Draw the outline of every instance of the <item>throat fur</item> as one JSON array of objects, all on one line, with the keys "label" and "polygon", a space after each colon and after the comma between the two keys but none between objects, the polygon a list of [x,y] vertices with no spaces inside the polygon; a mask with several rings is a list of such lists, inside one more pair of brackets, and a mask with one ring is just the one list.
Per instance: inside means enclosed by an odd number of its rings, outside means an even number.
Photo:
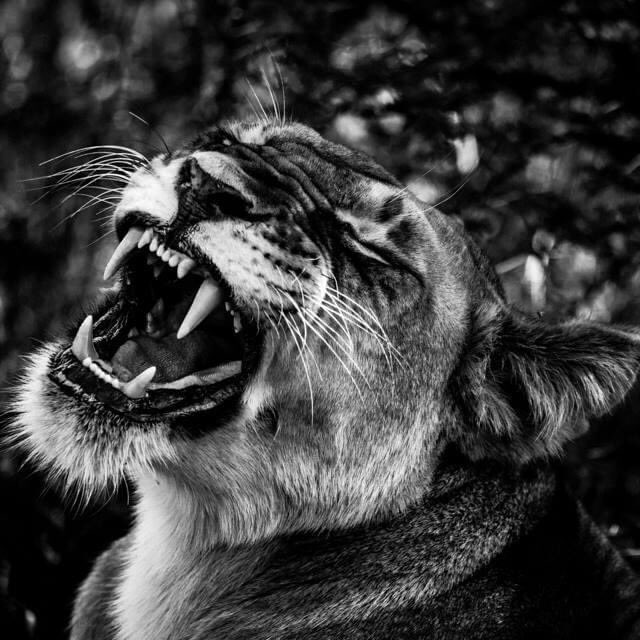
[{"label": "throat fur", "polygon": [[429,602],[482,568],[542,518],[555,485],[551,474],[542,467],[510,472],[487,466],[444,466],[435,478],[429,497],[400,516],[371,525],[340,531],[329,537],[304,534],[277,537],[262,543],[231,547],[213,544],[207,552],[185,544],[188,537],[174,534],[187,524],[173,521],[170,513],[154,513],[141,506],[139,518],[123,552],[124,564],[115,595],[115,624],[117,640],[160,640],[164,638],[250,638],[303,637],[326,628],[337,629],[410,604],[428,608]]}]

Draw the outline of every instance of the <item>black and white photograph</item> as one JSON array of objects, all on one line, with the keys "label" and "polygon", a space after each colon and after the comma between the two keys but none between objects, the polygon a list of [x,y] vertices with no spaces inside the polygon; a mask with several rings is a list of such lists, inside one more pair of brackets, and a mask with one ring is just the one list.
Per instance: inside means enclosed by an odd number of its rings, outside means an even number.
[{"label": "black and white photograph", "polygon": [[640,6],[635,0],[285,1],[261,0],[0,0],[0,639],[5,640],[640,640]]}]

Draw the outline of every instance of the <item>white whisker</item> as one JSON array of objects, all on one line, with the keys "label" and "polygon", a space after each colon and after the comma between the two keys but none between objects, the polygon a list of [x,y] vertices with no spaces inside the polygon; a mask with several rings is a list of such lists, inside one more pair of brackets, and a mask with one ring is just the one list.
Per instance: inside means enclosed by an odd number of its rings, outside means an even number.
[{"label": "white whisker", "polygon": [[281,315],[289,328],[290,333],[294,341],[300,357],[305,373],[308,385],[310,397],[310,403],[311,423],[313,426],[314,416],[314,402],[313,387],[307,362],[304,356],[304,348],[300,346],[293,329],[292,324],[281,312]]},{"label": "white whisker", "polygon": [[150,161],[141,153],[131,148],[119,145],[95,145],[76,149],[64,153],[44,161],[40,163],[40,167],[68,157],[80,154],[86,151],[90,151],[107,150],[113,152],[118,151],[123,155],[129,154],[130,155],[138,158],[146,164]]},{"label": "white whisker", "polygon": [[261,72],[263,80],[268,91],[271,99],[272,105],[276,119],[282,125],[281,115],[280,114],[278,105],[275,96],[268,78],[266,73],[264,69],[262,69]]},{"label": "white whisker", "polygon": [[247,82],[259,106],[264,118],[263,119],[264,122],[267,123],[269,122],[269,118],[266,111],[259,98],[254,88],[251,84],[247,78]]}]

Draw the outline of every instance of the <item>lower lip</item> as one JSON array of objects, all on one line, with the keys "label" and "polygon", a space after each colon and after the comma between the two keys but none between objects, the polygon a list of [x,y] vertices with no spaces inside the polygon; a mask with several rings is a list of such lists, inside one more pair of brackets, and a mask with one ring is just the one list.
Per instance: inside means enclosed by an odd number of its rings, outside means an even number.
[{"label": "lower lip", "polygon": [[127,397],[106,383],[98,379],[77,360],[69,348],[63,348],[51,358],[49,377],[66,393],[90,405],[105,407],[136,422],[146,423],[212,411],[239,397],[244,386],[243,373],[212,385],[188,388],[180,391],[164,390],[152,391],[146,397],[134,400]]}]

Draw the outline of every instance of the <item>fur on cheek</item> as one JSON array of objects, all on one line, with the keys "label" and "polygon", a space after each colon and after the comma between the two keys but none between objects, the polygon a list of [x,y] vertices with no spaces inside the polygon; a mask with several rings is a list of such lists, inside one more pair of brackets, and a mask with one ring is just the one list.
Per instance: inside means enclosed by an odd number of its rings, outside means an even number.
[{"label": "fur on cheek", "polygon": [[63,393],[48,377],[50,359],[59,346],[50,343],[30,356],[13,408],[16,416],[7,439],[9,445],[26,451],[28,461],[47,472],[51,482],[61,487],[66,494],[84,502],[99,494],[113,489],[130,469],[150,468],[153,463],[172,459],[175,454],[166,437],[161,426],[138,426],[112,414],[103,407],[90,406]]}]

